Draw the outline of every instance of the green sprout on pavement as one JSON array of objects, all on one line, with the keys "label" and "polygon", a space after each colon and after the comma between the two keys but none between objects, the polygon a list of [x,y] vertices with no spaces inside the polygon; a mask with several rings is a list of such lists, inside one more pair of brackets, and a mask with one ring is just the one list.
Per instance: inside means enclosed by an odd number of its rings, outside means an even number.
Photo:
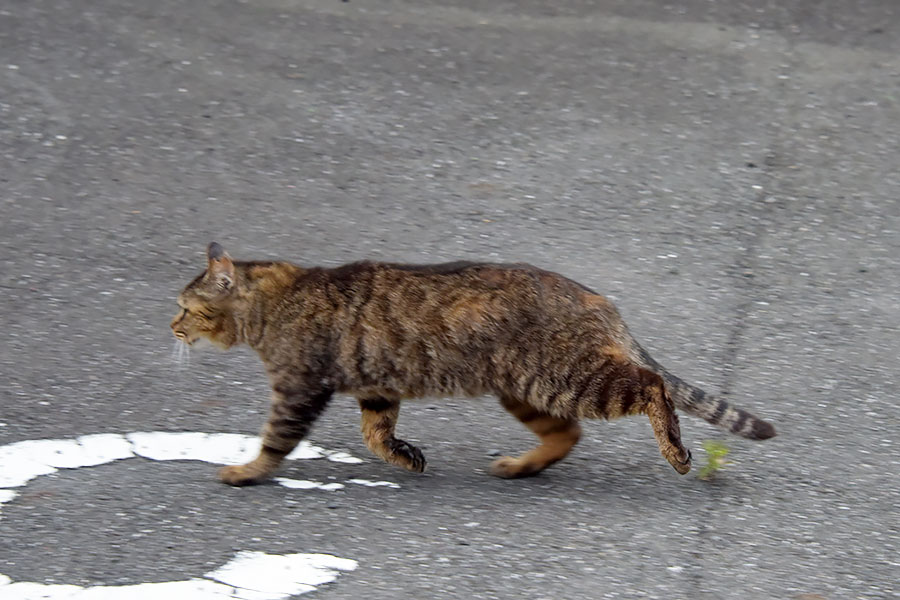
[{"label": "green sprout on pavement", "polygon": [[726,458],[729,452],[729,448],[722,442],[709,440],[702,443],[702,447],[706,451],[707,463],[699,470],[698,477],[703,480],[709,480],[713,478],[717,472],[726,465],[731,464]]}]

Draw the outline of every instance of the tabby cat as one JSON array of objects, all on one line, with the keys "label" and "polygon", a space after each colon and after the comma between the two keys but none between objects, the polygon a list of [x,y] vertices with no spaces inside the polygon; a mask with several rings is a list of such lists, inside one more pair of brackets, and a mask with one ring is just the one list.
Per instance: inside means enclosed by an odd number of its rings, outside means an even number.
[{"label": "tabby cat", "polygon": [[272,401],[259,456],[247,464],[222,468],[220,478],[231,485],[253,484],[268,477],[306,435],[335,392],[354,395],[360,404],[363,437],[369,449],[384,460],[419,473],[427,464],[421,450],[394,436],[401,400],[431,395],[496,395],[505,408],[538,436],[540,445],[518,457],[499,457],[490,468],[495,476],[511,478],[533,475],[565,457],[580,438],[579,419],[647,414],[663,457],[682,475],[690,470],[691,454],[681,443],[677,407],[745,438],[760,440],[775,436],[774,426],[667,373],[632,337],[614,306],[602,296],[565,277],[529,265],[462,262],[428,266],[363,262],[332,268],[306,268],[286,262],[233,261],[218,243],[209,244],[207,269],[187,286],[177,298],[181,310],[170,325],[176,337],[189,346],[204,338],[225,349],[245,342],[259,353],[271,381]]}]

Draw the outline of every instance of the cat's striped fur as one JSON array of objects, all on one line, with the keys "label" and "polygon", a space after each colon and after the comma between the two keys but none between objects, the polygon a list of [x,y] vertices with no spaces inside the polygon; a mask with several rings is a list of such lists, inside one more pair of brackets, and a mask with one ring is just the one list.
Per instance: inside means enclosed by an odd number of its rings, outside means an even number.
[{"label": "cat's striped fur", "polygon": [[362,262],[331,269],[302,267],[286,262],[234,262],[216,242],[209,246],[207,270],[191,282],[179,296],[180,313],[171,324],[176,337],[189,344],[203,337],[225,348],[245,342],[258,352],[272,381],[273,399],[259,457],[246,465],[227,467],[220,473],[223,481],[238,485],[256,482],[271,474],[283,458],[303,438],[334,392],[354,395],[360,404],[364,440],[376,456],[414,471],[423,471],[426,463],[421,451],[393,435],[401,400],[426,396],[496,394],[504,407],[537,435],[541,445],[517,458],[503,457],[493,463],[491,472],[502,477],[531,476],[564,457],[580,437],[579,419],[647,414],[662,454],[680,474],[690,469],[690,453],[682,446],[675,406],[749,439],[765,439],[776,435],[772,425],[703,392],[668,373],[633,339],[614,306],[607,299],[560,275],[523,264],[507,265],[463,262],[429,266]]}]

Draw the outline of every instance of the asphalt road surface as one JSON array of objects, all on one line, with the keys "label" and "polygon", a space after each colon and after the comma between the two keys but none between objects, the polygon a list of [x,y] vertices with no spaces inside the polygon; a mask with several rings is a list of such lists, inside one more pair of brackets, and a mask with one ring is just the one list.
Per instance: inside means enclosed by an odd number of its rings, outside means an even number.
[{"label": "asphalt road surface", "polygon": [[[762,444],[731,438],[693,417],[682,418],[682,434],[702,467],[704,440],[726,441],[731,463],[710,481],[679,475],[660,457],[646,419],[587,424],[585,438],[568,459],[532,480],[503,481],[486,474],[493,455],[527,450],[533,440],[493,399],[431,399],[403,405],[399,435],[420,446],[430,461],[426,475],[413,475],[379,462],[362,445],[354,399],[338,396],[310,436],[321,458],[288,463],[282,477],[321,486],[230,488],[216,482],[214,460],[158,460],[144,455],[47,472],[0,490],[0,598],[38,598],[43,592],[195,580],[226,564],[239,550],[281,555],[319,552],[357,562],[311,592],[316,599],[820,599],[895,598],[900,591],[900,467],[897,357],[900,346],[900,7],[893,1],[528,0],[491,2],[419,0],[1,1],[0,10],[0,430],[8,484],[25,462],[17,442],[107,433],[111,444],[134,432],[257,433],[265,416],[268,389],[259,362],[249,350],[191,354],[185,366],[175,361],[169,324],[177,291],[204,266],[204,247],[215,238],[238,258],[280,258],[327,266],[364,258],[424,262],[464,259],[529,262],[563,273],[611,296],[642,343],[670,370],[775,422],[780,436]],[[154,452],[177,451],[182,438],[158,438]]]}]

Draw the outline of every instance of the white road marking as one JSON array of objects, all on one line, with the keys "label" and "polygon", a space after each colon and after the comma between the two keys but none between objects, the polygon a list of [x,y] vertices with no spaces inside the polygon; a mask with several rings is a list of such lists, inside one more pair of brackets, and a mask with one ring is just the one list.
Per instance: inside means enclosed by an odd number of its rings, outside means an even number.
[{"label": "white road marking", "polygon": [[27,440],[0,447],[0,488],[20,487],[36,476],[55,472],[59,468],[75,468],[98,465],[117,460],[134,456],[131,446],[125,438],[118,434],[95,434],[68,440]]},{"label": "white road marking", "polygon": [[251,590],[269,595],[272,599],[312,591],[316,586],[334,581],[340,571],[355,570],[358,562],[325,554],[270,555],[259,552],[241,552],[231,562],[205,576],[237,588]]},{"label": "white road marking", "polygon": [[[136,456],[158,461],[175,460],[198,460],[215,464],[241,464],[253,459],[258,451],[260,440],[257,436],[239,434],[194,432],[135,432],[123,435],[111,433],[87,435],[72,439],[27,440],[0,447],[0,520],[3,504],[12,500],[16,494],[7,488],[22,487],[35,477],[56,472],[60,469],[71,469],[99,465]],[[291,460],[326,459],[335,462],[356,464],[364,461],[343,451],[330,451],[303,440],[286,459]],[[341,483],[323,483],[285,478],[275,478],[279,484],[292,489],[316,489],[331,491],[345,488]],[[374,482],[362,479],[352,479],[347,482],[360,485],[399,488],[398,484],[384,481]]]},{"label": "white road marking", "polygon": [[362,479],[349,479],[347,482],[370,487],[381,487],[400,488],[400,485],[392,482],[386,481],[373,481]]},{"label": "white road marking", "polygon": [[[344,489],[346,486],[340,483],[330,483],[324,484],[320,482],[305,480],[299,480],[281,477],[273,479],[279,484],[285,487],[295,489],[319,489],[329,491]],[[399,489],[401,485],[387,481],[372,481],[356,478],[345,481],[349,483],[370,487],[387,487],[395,489]]]},{"label": "white road marking", "polygon": [[[259,437],[239,434],[192,432],[136,432],[127,434],[98,434],[63,440],[51,439],[23,441],[0,447],[0,488],[20,487],[35,477],[56,472],[59,468],[68,469],[99,465],[117,460],[139,456],[155,460],[197,460],[218,464],[240,464],[251,460],[258,452],[260,441]],[[360,463],[364,461],[345,452],[327,450],[304,441],[286,459],[299,460],[324,458],[339,463]]]},{"label": "white road marking", "polygon": [[[120,600],[177,600],[183,598],[194,600],[282,600],[291,596],[313,591],[318,585],[334,581],[341,572],[356,569],[356,561],[323,554],[270,555],[259,552],[240,552],[227,564],[199,578],[182,581],[113,586],[88,586],[16,582],[0,572],[0,596],[5,600]],[[218,464],[239,464],[251,460],[258,452],[260,441],[258,437],[238,434],[194,432],[135,432],[123,435],[112,433],[81,436],[73,439],[28,440],[0,446],[0,519],[3,505],[18,496],[14,488],[23,486],[36,477],[67,469],[95,466],[136,456],[154,460],[197,460]],[[328,450],[303,441],[286,459],[322,459],[343,463],[360,463],[364,461],[345,452]],[[345,488],[344,484],[277,478],[278,483],[286,488],[332,491]],[[399,488],[398,484],[351,479],[350,483]]]},{"label": "white road marking", "polygon": [[362,463],[364,461],[345,452],[338,452],[340,451],[331,453],[327,456],[328,460],[336,462],[354,464]]},{"label": "white road marking", "polygon": [[244,600],[280,600],[315,590],[317,586],[334,581],[341,572],[355,570],[358,565],[356,561],[325,554],[301,554],[275,555],[247,551],[239,553],[230,561],[221,567],[198,578],[182,581],[134,584],[136,585],[82,587],[73,585],[14,582],[7,576],[0,574],[0,595],[5,600],[67,599],[72,600],[170,600],[176,599],[207,600],[239,599]]},{"label": "white road marking", "polygon": [[211,434],[200,432],[138,432],[126,434],[126,438],[131,442],[136,455],[153,460],[199,460],[216,464],[240,464],[248,462],[254,458],[259,449],[259,440],[253,436],[221,433]]},{"label": "white road marking", "polygon": [[275,481],[284,487],[292,489],[320,489],[328,491],[338,490],[346,487],[340,483],[332,483],[324,484],[320,482],[305,480],[299,480],[281,477],[276,477]]},{"label": "white road marking", "polygon": [[[218,464],[240,464],[253,460],[260,448],[260,437],[239,434],[190,432],[137,432],[125,435],[133,443],[135,454],[155,460],[198,460]],[[303,440],[287,458],[289,460],[325,458],[339,462],[345,462],[344,456],[350,457],[356,462],[363,461],[344,452],[328,451]]]}]

